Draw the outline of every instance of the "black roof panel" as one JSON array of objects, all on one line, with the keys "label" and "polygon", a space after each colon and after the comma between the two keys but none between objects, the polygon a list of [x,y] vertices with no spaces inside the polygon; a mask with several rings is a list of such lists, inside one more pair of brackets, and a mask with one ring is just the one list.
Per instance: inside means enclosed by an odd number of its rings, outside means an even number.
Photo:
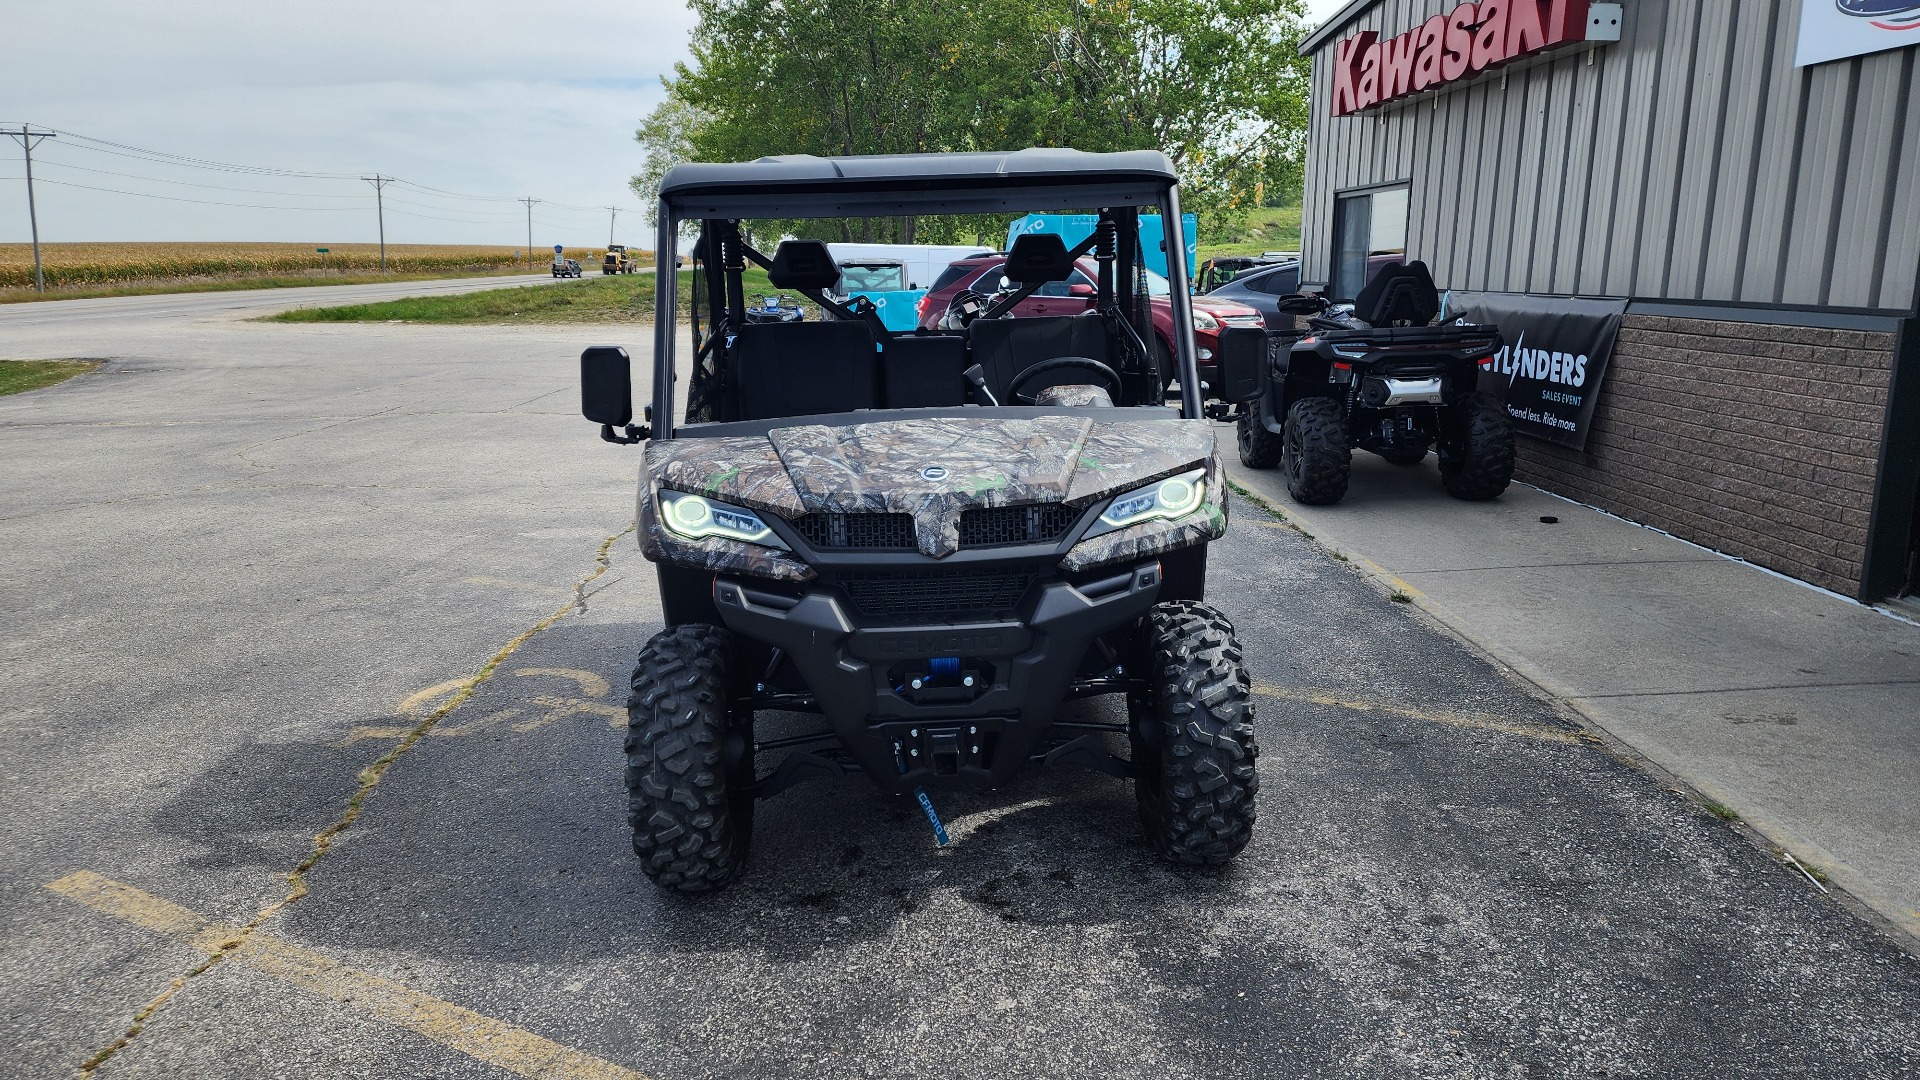
[{"label": "black roof panel", "polygon": [[1104,206],[1118,198],[1150,205],[1158,195],[1178,182],[1168,158],[1158,150],[1093,153],[1061,148],[1035,148],[1003,153],[967,153],[825,157],[790,155],[739,163],[689,163],[672,167],[661,180],[660,197],[686,216],[746,215],[763,216],[830,216],[851,211],[885,213],[897,207],[937,204],[954,212],[992,212],[1003,199],[1066,199],[1055,205]]}]

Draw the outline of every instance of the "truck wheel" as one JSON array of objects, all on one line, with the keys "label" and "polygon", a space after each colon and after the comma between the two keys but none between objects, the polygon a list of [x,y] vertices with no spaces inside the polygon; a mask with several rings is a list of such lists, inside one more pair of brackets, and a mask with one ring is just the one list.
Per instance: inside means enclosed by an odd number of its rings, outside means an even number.
[{"label": "truck wheel", "polygon": [[1296,501],[1310,505],[1333,504],[1346,494],[1351,466],[1351,455],[1346,420],[1338,403],[1322,396],[1298,400],[1289,409],[1283,430],[1282,465],[1287,475],[1289,492]]},{"label": "truck wheel", "polygon": [[1451,495],[1464,500],[1483,501],[1498,497],[1511,482],[1515,461],[1514,436],[1510,417],[1502,406],[1485,396],[1475,393],[1442,417],[1447,429],[1438,446],[1438,463],[1444,486]]},{"label": "truck wheel", "polygon": [[1218,867],[1232,860],[1249,842],[1256,815],[1255,798],[1259,786],[1253,702],[1232,623],[1212,606],[1191,600],[1157,604],[1148,614],[1152,690],[1130,699],[1130,731],[1135,763],[1143,773],[1134,782],[1142,823],[1155,850],[1179,864]]},{"label": "truck wheel", "polygon": [[1282,456],[1282,437],[1268,430],[1258,417],[1250,412],[1237,421],[1237,442],[1240,461],[1248,468],[1261,469],[1271,469],[1280,463]]},{"label": "truck wheel", "polygon": [[709,625],[681,625],[657,633],[641,651],[631,680],[626,776],[632,844],[648,877],[661,888],[689,894],[722,888],[740,874],[748,854],[754,799],[738,792],[754,780],[752,724],[735,722],[731,714],[732,652],[728,631]]}]

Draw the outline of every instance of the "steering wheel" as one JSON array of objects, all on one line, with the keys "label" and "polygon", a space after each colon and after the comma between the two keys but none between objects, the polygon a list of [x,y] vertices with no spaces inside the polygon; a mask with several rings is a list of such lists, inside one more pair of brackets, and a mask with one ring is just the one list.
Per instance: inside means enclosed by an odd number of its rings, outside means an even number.
[{"label": "steering wheel", "polygon": [[963,288],[951,298],[940,320],[941,329],[963,329],[977,319],[980,314],[988,307],[992,299],[990,295]]},{"label": "steering wheel", "polygon": [[1031,405],[1036,404],[1037,392],[1031,394],[1023,392],[1022,388],[1041,375],[1069,368],[1082,370],[1101,380],[1110,397],[1116,399],[1120,398],[1121,382],[1119,375],[1108,365],[1092,358],[1076,356],[1065,356],[1047,360],[1027,368],[1014,378],[1008,388],[1008,394],[1021,403]]}]

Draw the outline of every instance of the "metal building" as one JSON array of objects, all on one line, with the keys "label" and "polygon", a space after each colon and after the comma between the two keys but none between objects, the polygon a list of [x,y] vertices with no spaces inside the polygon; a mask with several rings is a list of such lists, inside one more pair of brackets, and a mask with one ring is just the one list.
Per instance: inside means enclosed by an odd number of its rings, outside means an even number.
[{"label": "metal building", "polygon": [[1851,596],[1874,599],[1915,591],[1920,423],[1920,0],[1355,0],[1302,44],[1314,66],[1303,223],[1303,281],[1349,297],[1384,252],[1426,261],[1442,289],[1554,297],[1621,297],[1626,309],[1582,450],[1522,438],[1519,475],[1527,481]]}]

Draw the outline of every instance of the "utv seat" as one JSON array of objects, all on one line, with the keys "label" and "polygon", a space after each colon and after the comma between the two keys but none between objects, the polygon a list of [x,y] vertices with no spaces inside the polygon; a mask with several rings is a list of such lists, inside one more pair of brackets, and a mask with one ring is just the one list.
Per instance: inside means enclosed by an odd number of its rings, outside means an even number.
[{"label": "utv seat", "polygon": [[756,420],[876,408],[875,379],[878,360],[873,334],[865,323],[848,321],[746,324],[739,328],[732,350],[741,420]]},{"label": "utv seat", "polygon": [[[968,327],[967,338],[973,361],[982,367],[988,388],[1004,403],[1013,380],[1026,369],[1050,359],[1062,357],[1088,357],[1113,366],[1104,319],[1095,312],[1078,315],[977,320]],[[1062,382],[1085,382],[1085,372],[1077,374],[1062,371]],[[1039,387],[1027,387],[1028,393]]]},{"label": "utv seat", "polygon": [[879,362],[884,369],[885,408],[949,407],[967,404],[969,390],[963,373],[970,363],[966,339],[958,334],[895,334],[884,343]]}]

